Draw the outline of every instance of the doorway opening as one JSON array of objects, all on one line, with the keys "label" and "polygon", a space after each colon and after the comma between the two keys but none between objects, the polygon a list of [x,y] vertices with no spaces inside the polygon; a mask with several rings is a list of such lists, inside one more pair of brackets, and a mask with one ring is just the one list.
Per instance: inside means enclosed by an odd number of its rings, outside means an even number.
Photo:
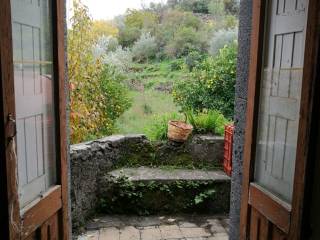
[{"label": "doorway opening", "polygon": [[[222,163],[224,156],[224,134],[226,125],[232,124],[236,70],[239,1],[208,0],[160,1],[155,0],[141,5],[139,0],[136,6],[131,7],[132,1],[117,3],[106,3],[110,9],[99,16],[99,8],[103,8],[100,3],[73,1],[68,26],[68,73],[70,93],[71,154],[72,202],[74,229],[79,229],[92,214],[92,208],[97,209],[97,213],[112,214],[158,215],[169,214],[208,214],[207,227],[202,229],[208,235],[197,237],[212,237],[215,233],[208,230],[214,224],[209,223],[214,215],[219,215],[217,224],[227,237],[226,219],[229,210],[230,182],[229,178],[223,171]],[[155,227],[159,230],[163,224],[172,221],[181,233],[177,216],[165,219]],[[117,12],[118,4],[125,6],[121,12]],[[201,226],[190,222],[196,229]]]}]

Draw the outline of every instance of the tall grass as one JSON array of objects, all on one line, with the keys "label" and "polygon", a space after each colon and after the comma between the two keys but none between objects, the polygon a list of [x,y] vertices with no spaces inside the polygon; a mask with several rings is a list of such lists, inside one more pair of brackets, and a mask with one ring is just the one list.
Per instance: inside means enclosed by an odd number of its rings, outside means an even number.
[{"label": "tall grass", "polygon": [[133,100],[132,107],[128,110],[118,119],[116,127],[119,134],[149,134],[146,132],[147,126],[151,126],[156,116],[173,112],[178,112],[178,107],[174,103],[171,95],[170,94],[157,91],[153,90],[149,90],[142,92],[134,91],[130,91],[130,95]]},{"label": "tall grass", "polygon": [[153,117],[153,121],[149,123],[149,124],[145,126],[145,130],[146,134],[150,140],[165,140],[167,139],[168,125],[169,120],[182,120],[184,115],[174,112],[171,113],[162,114],[154,115]]},{"label": "tall grass", "polygon": [[224,129],[225,125],[229,123],[228,119],[225,118],[219,111],[213,110],[209,110],[208,112],[204,112],[195,114],[191,111],[187,111],[186,114],[189,122],[194,128],[194,132],[197,133],[209,133],[222,136],[224,133]]}]

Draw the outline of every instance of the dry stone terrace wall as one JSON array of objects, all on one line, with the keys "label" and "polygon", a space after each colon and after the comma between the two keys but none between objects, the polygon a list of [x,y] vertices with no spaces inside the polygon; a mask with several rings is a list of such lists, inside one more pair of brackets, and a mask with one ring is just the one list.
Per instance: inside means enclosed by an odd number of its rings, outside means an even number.
[{"label": "dry stone terrace wall", "polygon": [[214,136],[195,135],[186,143],[182,144],[170,142],[151,142],[143,135],[117,135],[100,139],[71,146],[70,151],[71,173],[71,203],[73,228],[78,229],[85,224],[86,220],[95,212],[98,201],[97,195],[99,188],[98,181],[109,171],[124,166],[139,166],[180,165],[193,163],[197,165],[205,164],[215,166],[220,165],[223,155],[223,138]]},{"label": "dry stone terrace wall", "polygon": [[[71,146],[70,151],[71,173],[71,207],[73,228],[78,228],[82,226],[88,217],[94,213],[98,201],[96,193],[98,188],[98,179],[115,166],[117,162],[120,162],[124,156],[131,152],[134,153],[141,147],[149,146],[150,142],[142,135],[129,135],[127,136],[112,136],[97,140],[74,145]],[[141,149],[141,156],[143,156],[143,152]]]}]

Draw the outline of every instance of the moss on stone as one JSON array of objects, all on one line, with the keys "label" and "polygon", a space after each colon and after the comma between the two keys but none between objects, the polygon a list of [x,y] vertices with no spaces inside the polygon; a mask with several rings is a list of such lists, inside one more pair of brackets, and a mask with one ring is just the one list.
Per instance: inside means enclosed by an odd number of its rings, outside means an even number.
[{"label": "moss on stone", "polygon": [[131,142],[125,144],[124,143],[125,147],[122,151],[121,158],[117,161],[113,167],[115,169],[122,167],[136,167],[141,166],[162,167],[175,168],[198,169],[206,169],[210,170],[221,169],[221,163],[211,162],[206,160],[196,159],[194,157],[190,152],[189,142],[185,143],[177,143],[169,141],[145,141],[142,143]]},{"label": "moss on stone", "polygon": [[230,187],[228,181],[223,182],[183,180],[167,182],[156,181],[140,182],[135,182],[129,181],[126,177],[114,178],[109,177],[104,179],[99,195],[99,210],[101,213],[116,214],[136,214],[141,215],[175,213],[190,213],[223,214],[227,213],[229,208],[229,191]]}]

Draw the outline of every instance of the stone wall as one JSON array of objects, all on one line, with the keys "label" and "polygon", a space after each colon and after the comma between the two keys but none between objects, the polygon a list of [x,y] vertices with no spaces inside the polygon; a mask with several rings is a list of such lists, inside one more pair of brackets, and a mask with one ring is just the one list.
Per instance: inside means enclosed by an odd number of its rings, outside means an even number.
[{"label": "stone wall", "polygon": [[154,147],[155,159],[157,165],[173,165],[185,167],[189,164],[195,167],[201,167],[205,166],[209,168],[216,166],[220,166],[223,159],[224,139],[223,137],[214,136],[206,135],[195,135],[185,143],[179,143],[167,141],[154,143]]},{"label": "stone wall", "polygon": [[206,164],[214,166],[218,166],[221,162],[223,158],[223,137],[196,135],[186,143],[159,142],[155,143],[151,142],[143,135],[118,135],[79,144],[72,145],[70,151],[71,175],[71,196],[72,224],[74,229],[79,229],[94,212],[97,205],[98,180],[110,170],[124,166],[139,166],[143,165],[147,166],[170,165],[196,163]]},{"label": "stone wall", "polygon": [[241,0],[240,4],[239,27],[239,36],[238,43],[239,43],[236,87],[235,98],[235,113],[234,118],[235,128],[233,150],[233,170],[231,180],[231,184],[230,217],[230,240],[235,240],[239,239],[240,206],[241,204],[242,174],[244,138],[246,115],[247,99],[247,85],[249,68],[250,46],[251,27],[252,5],[253,0]]},{"label": "stone wall", "polygon": [[72,145],[70,151],[71,173],[71,196],[72,224],[74,229],[81,227],[89,216],[94,213],[97,202],[97,197],[96,193],[98,187],[97,180],[113,167],[116,163],[120,161],[122,157],[131,151],[133,153],[137,151],[137,149],[144,147],[149,144],[149,142],[144,135],[129,135],[127,136],[112,136],[97,140],[80,144]]}]

